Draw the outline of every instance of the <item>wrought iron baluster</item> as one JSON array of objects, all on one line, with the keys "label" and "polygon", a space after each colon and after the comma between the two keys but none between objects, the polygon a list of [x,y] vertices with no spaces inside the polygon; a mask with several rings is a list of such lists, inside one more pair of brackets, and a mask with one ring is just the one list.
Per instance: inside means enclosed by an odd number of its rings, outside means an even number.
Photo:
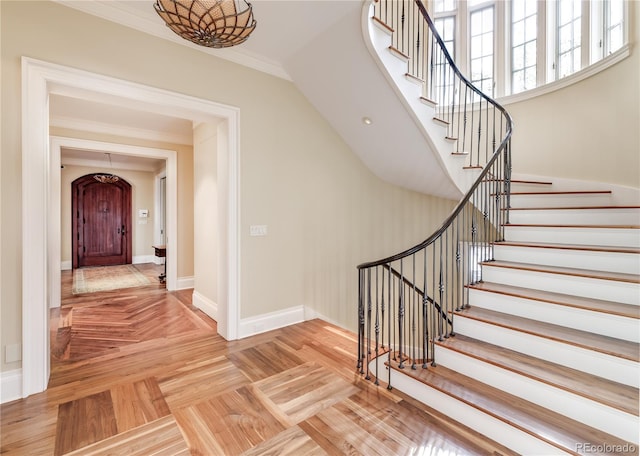
[{"label": "wrought iron baluster", "polygon": [[412,335],[411,339],[412,351],[412,365],[411,367],[414,371],[416,368],[416,362],[415,364],[416,356],[417,339],[416,312],[417,293],[416,286],[416,257],[415,253],[412,257],[413,266],[412,279],[413,288],[412,286],[412,300],[411,304],[412,310]]},{"label": "wrought iron baluster", "polygon": [[370,267],[367,271],[367,319],[367,326],[366,337],[367,341],[366,362],[366,379],[369,380],[370,378],[370,366],[369,366],[371,359],[371,349],[370,345],[371,339],[371,309],[372,305],[371,298],[371,271]]},{"label": "wrought iron baluster", "polygon": [[404,368],[403,344],[404,326],[405,303],[404,290],[405,288],[404,283],[403,260],[400,260],[400,273],[401,275],[398,287],[400,293],[399,300],[398,323],[398,334],[399,344],[398,348],[399,356],[399,367],[400,369]]},{"label": "wrought iron baluster", "polygon": [[379,307],[379,284],[378,280],[379,272],[379,267],[376,267],[375,272],[375,291],[376,289],[375,298],[376,302],[375,323],[375,357],[376,361],[375,368],[375,374],[376,378],[374,383],[377,385],[379,384],[379,360],[378,358],[380,354],[379,352],[380,342],[379,338],[380,332]]}]

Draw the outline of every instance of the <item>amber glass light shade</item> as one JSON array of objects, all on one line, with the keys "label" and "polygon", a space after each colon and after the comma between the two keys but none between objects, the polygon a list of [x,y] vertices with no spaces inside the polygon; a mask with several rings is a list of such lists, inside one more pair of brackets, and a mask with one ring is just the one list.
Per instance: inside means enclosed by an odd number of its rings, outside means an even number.
[{"label": "amber glass light shade", "polygon": [[222,48],[229,47],[243,43],[255,29],[256,25],[252,10],[251,4],[243,0],[156,0],[154,7],[170,29],[182,38],[202,46],[214,48]]}]

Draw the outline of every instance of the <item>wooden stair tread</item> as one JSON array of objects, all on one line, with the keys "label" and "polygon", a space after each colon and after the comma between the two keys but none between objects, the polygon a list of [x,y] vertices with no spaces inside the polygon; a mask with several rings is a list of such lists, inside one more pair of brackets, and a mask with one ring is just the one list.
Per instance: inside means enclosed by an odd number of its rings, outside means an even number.
[{"label": "wooden stair tread", "polygon": [[629,283],[640,284],[640,276],[635,274],[622,273],[618,272],[601,271],[573,268],[553,266],[540,265],[524,263],[494,260],[481,263],[484,267],[494,267],[512,269],[524,270],[528,271],[554,274],[613,281]]},{"label": "wooden stair tread", "polygon": [[640,229],[640,225],[593,225],[571,224],[517,224],[510,223],[506,224],[502,224],[503,227],[522,227],[545,228],[575,228],[604,229]]},{"label": "wooden stair tread", "polygon": [[389,46],[388,49],[391,53],[404,60],[409,60],[410,57],[395,47],[393,46]]},{"label": "wooden stair tread", "polygon": [[374,23],[380,26],[385,29],[390,33],[394,33],[395,32],[394,29],[385,22],[375,16],[372,16],[371,18]]},{"label": "wooden stair tread", "polygon": [[637,388],[622,384],[574,369],[547,361],[462,335],[457,335],[436,343],[440,345],[494,365],[564,390],[633,415],[639,416],[639,392]]},{"label": "wooden stair tread", "polygon": [[420,96],[420,98],[419,98],[421,102],[431,105],[438,105],[438,102],[435,101],[424,96]]},{"label": "wooden stair tread", "polygon": [[631,247],[611,246],[601,245],[603,246],[594,245],[572,244],[560,244],[535,242],[513,241],[499,241],[494,244],[497,246],[509,246],[533,248],[539,248],[565,250],[589,251],[613,253],[619,253],[640,254],[640,248]]},{"label": "wooden stair tread", "polygon": [[469,285],[468,288],[488,292],[511,296],[559,305],[626,317],[636,319],[640,319],[640,306],[577,296],[545,291],[488,282],[482,282],[473,285]]},{"label": "wooden stair tread", "polygon": [[448,121],[438,117],[433,117],[433,120],[443,125],[447,125],[446,126],[450,125],[450,121],[449,123]]},{"label": "wooden stair tread", "polygon": [[538,196],[553,195],[591,195],[600,194],[604,195],[613,193],[609,190],[592,190],[590,191],[543,191],[515,192],[511,192],[511,195],[534,195]]},{"label": "wooden stair tread", "polygon": [[568,452],[575,454],[577,442],[589,442],[597,445],[603,442],[623,445],[628,442],[583,424],[552,411],[442,366],[413,370],[408,368],[400,369],[394,363],[390,367],[396,371],[412,377],[421,382],[464,402],[469,405],[517,428]]},{"label": "wooden stair tread", "polygon": [[[640,206],[629,206],[631,205],[621,206],[610,205],[606,206],[577,206],[555,207],[514,207],[508,208],[509,211],[514,211],[529,210],[533,211],[542,210],[564,210],[562,211],[571,210],[597,210],[620,209],[640,209]],[[500,210],[508,210],[505,207]]]},{"label": "wooden stair tread", "polygon": [[505,328],[564,343],[585,349],[636,362],[640,362],[640,345],[636,343],[574,329],[534,320],[476,307],[471,307],[455,312],[457,317],[469,318]]},{"label": "wooden stair tread", "polygon": [[405,72],[405,77],[411,81],[417,83],[424,84],[425,80],[411,73],[407,72],[406,74]]},{"label": "wooden stair tread", "polygon": [[[545,181],[523,180],[513,179],[509,182],[512,184],[517,184],[538,185],[542,185],[546,186],[554,184],[553,183],[549,181]],[[490,179],[486,179],[483,181],[490,182],[503,182],[503,179],[489,178]]]}]

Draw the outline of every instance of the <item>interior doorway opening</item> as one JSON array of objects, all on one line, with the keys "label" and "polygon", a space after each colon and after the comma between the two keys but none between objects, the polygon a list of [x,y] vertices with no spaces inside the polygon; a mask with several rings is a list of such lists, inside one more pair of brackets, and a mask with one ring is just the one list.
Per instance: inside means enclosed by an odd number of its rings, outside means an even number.
[{"label": "interior doorway opening", "polygon": [[[239,109],[171,92],[33,59],[23,56],[22,93],[23,132],[22,137],[22,203],[23,211],[22,224],[23,236],[22,255],[23,278],[22,293],[22,398],[46,390],[50,371],[49,348],[49,307],[60,295],[60,210],[60,165],[59,142],[56,148],[54,139],[49,137],[49,122],[48,101],[51,94],[103,101],[175,116],[177,112],[196,123],[203,122],[217,124],[224,138],[224,147],[217,150],[220,179],[223,184],[219,193],[221,217],[219,240],[224,246],[218,259],[219,283],[217,310],[218,334],[229,340],[238,338],[240,277],[239,262]],[[172,159],[175,171],[175,156],[169,156],[167,167],[167,215],[169,215],[172,180],[169,172]],[[176,268],[171,255],[167,251],[167,288],[171,287],[170,279]],[[168,228],[167,234],[169,241],[176,231]],[[120,144],[113,153],[123,153]],[[104,147],[115,145],[103,143]]]}]

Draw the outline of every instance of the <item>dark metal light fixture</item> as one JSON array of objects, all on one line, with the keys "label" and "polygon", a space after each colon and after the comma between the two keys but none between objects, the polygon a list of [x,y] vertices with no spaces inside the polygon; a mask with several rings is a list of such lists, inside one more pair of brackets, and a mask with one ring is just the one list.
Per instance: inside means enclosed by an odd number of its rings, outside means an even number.
[{"label": "dark metal light fixture", "polygon": [[[96,174],[93,176],[95,180],[101,183],[107,183],[111,184],[115,183],[119,181],[119,177],[113,174]],[[104,154],[108,156],[110,168],[112,169],[111,155],[110,153],[106,153]]]},{"label": "dark metal light fixture", "polygon": [[[251,4],[244,0],[156,0],[154,7],[156,11],[162,18],[170,29],[181,37],[196,44],[207,47],[216,48],[229,47],[243,43],[255,29],[256,23],[253,17]],[[239,11],[245,4],[246,8]]]}]

